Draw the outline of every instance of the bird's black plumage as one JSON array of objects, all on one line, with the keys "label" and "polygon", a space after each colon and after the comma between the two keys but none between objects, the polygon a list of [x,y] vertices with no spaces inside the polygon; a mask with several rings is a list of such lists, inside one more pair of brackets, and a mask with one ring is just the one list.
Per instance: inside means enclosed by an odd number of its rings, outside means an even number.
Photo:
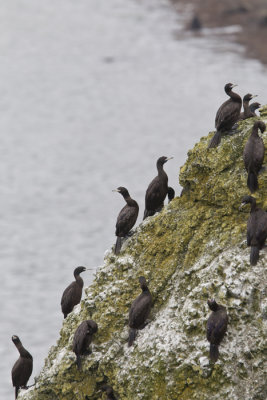
[{"label": "bird's black plumage", "polygon": [[221,134],[228,134],[234,124],[238,121],[240,114],[242,104],[242,100],[240,96],[232,91],[232,89],[235,85],[229,83],[225,85],[224,89],[226,93],[230,98],[221,105],[216,114],[215,122],[216,132],[210,142],[208,148],[212,148],[217,147],[221,140]]},{"label": "bird's black plumage", "polygon": [[168,187],[168,192],[167,190],[168,198],[168,202],[169,202],[174,199],[175,195],[175,192],[173,188],[172,187]]},{"label": "bird's black plumage", "polygon": [[251,204],[251,209],[249,218],[247,222],[247,246],[251,246],[250,257],[250,265],[256,265],[259,259],[259,252],[263,247],[265,243],[267,236],[267,213],[262,209],[257,207],[255,198],[251,196],[243,196],[241,206],[247,204]]},{"label": "bird's black plumage", "polygon": [[68,314],[72,311],[75,305],[79,304],[82,296],[83,281],[81,277],[80,278],[80,273],[84,272],[87,268],[80,266],[82,267],[77,267],[74,271],[74,275],[75,279],[64,291],[61,300],[61,308],[64,315],[64,318],[66,318]]},{"label": "bird's black plumage", "polygon": [[244,120],[248,118],[254,117],[255,115],[256,114],[252,111],[250,106],[249,103],[250,102],[252,98],[256,97],[256,95],[253,96],[252,94],[248,93],[243,98],[243,108],[244,110],[241,114],[240,112],[239,120]]},{"label": "bird's black plumage", "polygon": [[117,396],[116,398],[112,387],[108,385],[103,385],[101,388],[101,390],[107,394],[106,400],[117,400]]},{"label": "bird's black plumage", "polygon": [[157,164],[158,175],[152,180],[147,189],[145,197],[145,204],[144,219],[149,216],[151,216],[162,209],[164,202],[168,192],[168,177],[166,173],[163,168],[163,166],[167,161],[173,157],[168,158],[163,156],[157,160]]},{"label": "bird's black plumage", "polygon": [[15,388],[15,398],[17,398],[19,388],[24,387],[26,388],[27,383],[32,373],[33,365],[33,359],[31,355],[23,346],[18,336],[14,335],[13,334],[12,339],[12,340],[19,352],[20,356],[14,365],[11,372],[13,385]]},{"label": "bird's black plumage", "polygon": [[135,340],[136,334],[136,330],[144,328],[146,320],[149,314],[152,304],[152,297],[147,285],[146,279],[142,276],[138,278],[142,292],[133,302],[130,309],[129,314],[129,336],[128,345],[131,346]]},{"label": "bird's black plumage", "polygon": [[208,306],[212,312],[208,319],[207,323],[206,332],[207,339],[210,343],[210,358],[212,362],[216,362],[219,356],[219,352],[218,347],[222,340],[226,332],[228,323],[228,317],[226,309],[224,306],[220,305],[213,299],[208,301]]},{"label": "bird's black plumage", "polygon": [[259,102],[255,102],[251,104],[250,103],[249,107],[252,113],[253,113],[253,117],[256,117],[257,115],[255,111],[261,107],[261,104]]},{"label": "bird's black plumage", "polygon": [[245,167],[248,173],[247,185],[250,190],[253,194],[258,188],[258,180],[257,176],[262,166],[264,158],[264,151],[265,153],[264,143],[262,139],[258,134],[258,130],[259,128],[263,134],[266,128],[265,122],[258,120],[254,123],[251,134],[246,144],[244,149],[243,156]]},{"label": "bird's black plumage", "polygon": [[88,353],[90,343],[92,342],[93,336],[98,330],[98,326],[96,322],[92,320],[86,320],[81,323],[76,330],[74,335],[73,344],[73,351],[76,355],[76,362],[79,370],[81,367],[81,361],[80,356]]},{"label": "bird's black plumage", "polygon": [[119,187],[113,191],[119,192],[124,198],[127,204],[123,207],[119,214],[117,218],[116,229],[115,233],[117,237],[115,248],[115,255],[119,254],[121,247],[121,239],[127,235],[134,225],[137,219],[139,211],[139,207],[136,201],[131,198],[128,191],[125,187]]}]

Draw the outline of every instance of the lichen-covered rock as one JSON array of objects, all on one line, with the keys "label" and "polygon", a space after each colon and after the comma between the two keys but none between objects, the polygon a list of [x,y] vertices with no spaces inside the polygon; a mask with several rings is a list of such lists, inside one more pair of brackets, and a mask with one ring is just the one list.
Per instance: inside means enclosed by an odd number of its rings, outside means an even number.
[{"label": "lichen-covered rock", "polygon": [[[123,245],[121,254],[116,258],[111,251],[106,254],[103,266],[99,268],[94,283],[86,289],[84,299],[64,321],[57,345],[51,348],[43,369],[34,387],[20,393],[19,399],[40,400],[104,399],[100,387],[105,383],[111,384],[121,400],[141,399],[146,400],[205,400],[210,399],[217,400],[266,400],[266,325],[267,317],[266,270],[267,252],[263,248],[257,266],[251,267],[249,263],[249,250],[246,245],[246,224],[249,210],[238,211],[242,196],[248,193],[246,182],[247,177],[242,158],[244,145],[250,133],[254,119],[248,119],[239,124],[239,133],[223,138],[219,148],[206,150],[213,133],[203,138],[188,154],[188,159],[180,173],[180,183],[184,187],[183,196],[175,199],[156,216],[146,219]],[[147,278],[154,301],[150,323],[140,332],[132,348],[127,346],[128,330],[128,312],[132,301],[140,292],[138,278],[141,274]],[[209,361],[209,344],[206,339],[206,322],[210,313],[207,304],[208,297],[214,297],[228,309],[229,320],[228,331],[220,347],[220,358],[214,366]],[[82,370],[78,372],[72,347],[73,335],[78,325],[85,319],[94,319],[100,328],[94,338],[92,354],[82,358]],[[267,209],[267,170],[259,176],[259,190],[255,195],[260,206]],[[261,116],[267,122],[267,106],[262,111]],[[267,150],[267,132],[263,136]]]}]

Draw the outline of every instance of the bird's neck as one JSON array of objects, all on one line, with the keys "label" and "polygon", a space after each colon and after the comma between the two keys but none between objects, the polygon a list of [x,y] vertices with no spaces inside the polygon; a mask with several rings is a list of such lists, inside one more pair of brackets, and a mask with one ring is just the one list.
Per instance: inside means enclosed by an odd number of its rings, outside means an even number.
[{"label": "bird's neck", "polygon": [[145,293],[149,293],[149,288],[145,285],[143,286],[142,287],[142,292]]},{"label": "bird's neck", "polygon": [[21,357],[25,358],[29,358],[31,359],[32,357],[29,352],[25,349],[21,343],[20,343],[16,345],[17,348]]},{"label": "bird's neck", "polygon": [[230,98],[234,101],[239,102],[241,103],[242,101],[241,97],[236,93],[231,90],[232,91],[230,91],[227,93]]},{"label": "bird's neck", "polygon": [[136,201],[131,198],[130,195],[126,195],[125,197],[124,195],[124,198],[127,204],[128,205],[132,207],[136,207],[137,204]]},{"label": "bird's neck", "polygon": [[245,115],[247,115],[251,114],[251,110],[249,106],[249,100],[248,102],[247,100],[243,102],[244,112]]},{"label": "bird's neck", "polygon": [[255,137],[259,137],[258,132],[258,126],[254,126],[252,130],[251,136]]},{"label": "bird's neck", "polygon": [[157,164],[158,175],[159,177],[163,177],[163,178],[167,179],[168,182],[168,178],[166,173],[163,168],[163,165],[161,164]]},{"label": "bird's neck", "polygon": [[75,279],[78,285],[82,288],[84,283],[82,277],[81,279],[80,275],[75,275]]},{"label": "bird's neck", "polygon": [[251,210],[250,211],[251,213],[256,211],[256,202],[254,198],[252,201],[251,199]]}]

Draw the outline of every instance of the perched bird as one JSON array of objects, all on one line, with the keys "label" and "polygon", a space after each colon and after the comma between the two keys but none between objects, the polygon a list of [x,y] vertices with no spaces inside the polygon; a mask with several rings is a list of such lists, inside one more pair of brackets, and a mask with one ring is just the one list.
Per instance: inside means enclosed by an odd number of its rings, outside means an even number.
[{"label": "perched bird", "polygon": [[175,195],[175,192],[173,188],[172,187],[168,187],[168,192],[167,190],[168,198],[168,202],[169,202],[174,199]]},{"label": "perched bird", "polygon": [[218,146],[221,140],[221,135],[229,133],[234,124],[238,121],[240,114],[242,104],[242,100],[240,96],[232,91],[233,87],[238,86],[231,83],[225,85],[224,89],[226,93],[230,98],[221,105],[216,114],[215,122],[216,132],[210,142],[208,148],[213,148]]},{"label": "perched bird", "polygon": [[258,120],[254,123],[251,134],[245,146],[243,154],[243,158],[246,170],[248,171],[247,186],[253,194],[258,188],[258,180],[257,176],[262,166],[264,158],[264,151],[265,153],[264,143],[262,139],[258,134],[258,128],[263,133],[266,128],[265,122]]},{"label": "perched bird", "polygon": [[113,388],[111,386],[107,385],[103,385],[101,389],[104,393],[105,391],[107,395],[106,400],[117,400],[117,399],[114,394]]},{"label": "perched bird", "polygon": [[156,167],[157,165],[158,174],[152,181],[149,185],[146,192],[145,200],[145,204],[144,219],[149,216],[151,216],[162,209],[166,196],[168,192],[168,177],[166,173],[163,168],[163,165],[169,160],[174,157],[169,157],[161,156],[157,161]]},{"label": "perched bird", "polygon": [[190,23],[190,24],[189,28],[194,31],[198,31],[202,29],[202,24],[200,18],[199,19],[198,15],[194,15]]},{"label": "perched bird", "polygon": [[147,285],[146,279],[143,276],[139,277],[139,281],[142,292],[133,302],[130,309],[129,314],[129,336],[128,345],[131,346],[136,338],[136,329],[143,329],[145,326],[145,322],[149,314],[152,304],[152,297]]},{"label": "perched bird", "polygon": [[75,269],[74,272],[75,281],[72,282],[64,291],[61,300],[61,308],[64,315],[64,318],[66,318],[68,314],[72,311],[75,305],[79,304],[82,296],[82,290],[84,282],[80,276],[80,272],[81,273],[87,270],[87,268],[80,266]]},{"label": "perched bird", "polygon": [[257,97],[257,95],[252,96],[254,95],[247,93],[243,98],[243,106],[244,112],[240,113],[239,120],[244,120],[248,118],[253,117],[255,116],[253,112],[251,110],[249,103],[251,99]]},{"label": "perched bird", "polygon": [[14,365],[11,372],[13,385],[15,388],[15,400],[18,395],[19,388],[27,388],[27,383],[32,373],[33,365],[33,359],[31,355],[23,346],[18,336],[12,335],[12,340],[19,352],[20,356]]},{"label": "perched bird", "polygon": [[115,233],[117,237],[115,248],[115,254],[118,255],[121,249],[122,241],[122,237],[125,237],[133,227],[137,219],[139,211],[139,207],[136,201],[131,198],[128,191],[125,187],[118,187],[117,189],[113,190],[121,194],[124,198],[127,204],[123,207],[119,214],[117,218],[116,229]]},{"label": "perched bird", "polygon": [[81,360],[80,356],[85,355],[89,353],[89,346],[91,343],[93,338],[93,334],[95,334],[98,330],[98,326],[96,322],[92,320],[87,320],[85,321],[84,321],[80,324],[75,332],[73,342],[73,351],[76,355],[76,361],[79,371],[81,368]]},{"label": "perched bird", "polygon": [[253,113],[253,117],[256,117],[257,115],[255,111],[261,107],[261,104],[257,102],[255,102],[251,104],[250,103],[249,107],[252,113]]},{"label": "perched bird", "polygon": [[222,340],[227,330],[228,318],[227,312],[225,307],[221,305],[217,304],[217,302],[213,299],[207,301],[209,307],[212,312],[208,319],[207,324],[206,335],[207,333],[207,339],[210,343],[210,357],[211,361],[215,363],[218,359],[219,353],[218,347]]},{"label": "perched bird", "polygon": [[247,246],[251,246],[250,257],[250,263],[252,266],[256,265],[259,259],[259,252],[263,247],[265,243],[267,236],[267,213],[262,209],[257,207],[255,198],[251,196],[243,196],[242,201],[241,208],[245,205],[250,203],[251,207],[250,216],[247,222]]}]

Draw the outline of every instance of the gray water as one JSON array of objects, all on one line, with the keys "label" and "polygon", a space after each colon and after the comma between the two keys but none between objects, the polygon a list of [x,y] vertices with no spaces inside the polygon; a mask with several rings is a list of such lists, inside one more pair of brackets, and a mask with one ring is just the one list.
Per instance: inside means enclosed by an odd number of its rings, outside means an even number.
[{"label": "gray water", "polygon": [[[258,62],[243,60],[241,48],[230,44],[227,36],[222,39],[211,36],[197,39],[180,33],[178,17],[167,0],[63,0],[47,0],[43,3],[32,0],[2,0],[0,12],[0,172],[0,225],[1,300],[0,357],[0,399],[8,399],[14,396],[9,374],[18,354],[11,340],[13,334],[17,334],[34,358],[34,369],[29,384],[40,371],[49,347],[56,341],[62,322],[60,300],[63,289],[71,282],[73,269],[79,264],[94,267],[101,264],[105,250],[115,242],[114,230],[117,214],[124,204],[123,198],[111,190],[119,186],[126,186],[140,205],[139,223],[142,218],[146,186],[156,174],[155,162],[160,155],[175,156],[166,166],[170,184],[179,192],[178,179],[179,168],[185,161],[187,152],[199,138],[213,129],[216,110],[225,98],[223,87],[226,82],[238,83],[240,95],[248,92],[257,93],[263,105],[266,72]],[[84,272],[83,276],[86,286],[92,281],[92,274]]]}]

